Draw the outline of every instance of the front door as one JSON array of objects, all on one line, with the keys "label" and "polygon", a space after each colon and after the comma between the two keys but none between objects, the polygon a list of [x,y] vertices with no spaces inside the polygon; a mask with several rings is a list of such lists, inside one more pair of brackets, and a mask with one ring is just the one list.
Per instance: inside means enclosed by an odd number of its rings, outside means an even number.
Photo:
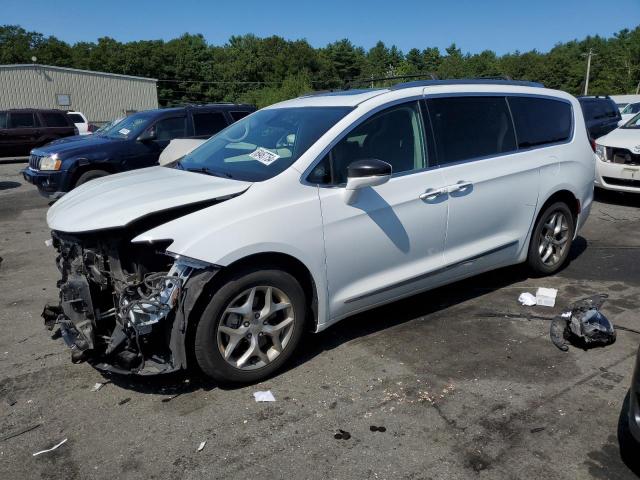
[{"label": "front door", "polygon": [[154,139],[146,140],[136,140],[132,145],[124,159],[124,166],[126,170],[148,167],[157,165],[160,154],[173,138],[185,138],[187,135],[187,117],[186,119],[186,115],[159,119],[144,132],[151,132]]},{"label": "front door", "polygon": [[[325,243],[330,315],[333,321],[369,306],[412,294],[435,283],[438,270],[442,267],[447,213],[446,195],[431,194],[445,185],[440,170],[429,168],[420,102],[410,102],[382,110],[351,130],[331,151],[314,172],[331,172],[330,180],[319,188]],[[392,164],[393,176],[386,184],[357,190],[355,199],[347,205],[343,196],[348,164],[354,161],[373,158]]]}]

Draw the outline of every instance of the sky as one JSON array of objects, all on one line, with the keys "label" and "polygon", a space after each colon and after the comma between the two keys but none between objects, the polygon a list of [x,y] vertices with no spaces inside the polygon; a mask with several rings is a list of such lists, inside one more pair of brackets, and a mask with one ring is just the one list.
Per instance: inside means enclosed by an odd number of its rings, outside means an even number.
[{"label": "sky", "polygon": [[323,0],[315,2],[300,0],[232,0],[218,1],[172,0],[97,1],[91,0],[0,0],[0,25],[19,25],[28,30],[55,36],[67,42],[92,41],[107,35],[121,41],[161,39],[167,40],[185,33],[202,33],[209,44],[222,45],[233,35],[252,33],[262,37],[276,35],[289,39],[307,39],[312,46],[320,47],[345,37],[368,50],[380,39],[390,46],[394,44],[405,52],[412,48],[439,47],[442,51],[454,41],[463,52],[476,53],[486,49],[501,53],[532,50],[547,51],[557,43],[593,35],[609,36],[624,28],[633,28],[640,24],[640,0],[395,0]]}]

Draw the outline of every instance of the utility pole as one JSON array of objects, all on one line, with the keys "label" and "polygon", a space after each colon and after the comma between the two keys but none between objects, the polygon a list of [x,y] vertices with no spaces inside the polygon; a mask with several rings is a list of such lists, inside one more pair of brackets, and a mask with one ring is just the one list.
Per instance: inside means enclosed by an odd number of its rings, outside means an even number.
[{"label": "utility pole", "polygon": [[590,76],[591,62],[592,56],[598,55],[594,53],[592,48],[590,48],[588,54],[582,54],[582,56],[586,56],[587,58],[587,66],[585,83],[584,90],[585,97],[588,93],[589,80]]}]

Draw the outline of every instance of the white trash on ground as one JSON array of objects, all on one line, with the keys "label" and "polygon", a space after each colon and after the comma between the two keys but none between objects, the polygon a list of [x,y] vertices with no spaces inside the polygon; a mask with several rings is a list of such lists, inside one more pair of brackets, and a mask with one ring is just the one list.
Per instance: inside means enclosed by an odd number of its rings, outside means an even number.
[{"label": "white trash on ground", "polygon": [[540,287],[538,288],[535,296],[528,292],[524,292],[519,295],[518,300],[522,305],[529,306],[537,305],[542,306],[554,307],[558,289]]},{"label": "white trash on ground", "polygon": [[536,305],[536,297],[530,293],[528,292],[524,292],[519,295],[518,301],[523,305],[527,306],[531,306]]},{"label": "white trash on ground", "polygon": [[64,440],[52,447],[51,448],[36,452],[31,455],[33,456],[37,456],[41,454],[50,452],[54,450],[55,450],[62,445],[67,442],[67,438],[64,439]]},{"label": "white trash on ground", "polygon": [[197,449],[197,452],[199,452],[203,450],[206,444],[206,440],[204,441],[202,441],[199,445]]},{"label": "white trash on ground", "polygon": [[102,388],[105,384],[106,383],[102,383],[98,382],[99,383],[95,383],[95,384],[91,389],[92,392],[96,392]]},{"label": "white trash on ground", "polygon": [[276,400],[271,391],[269,390],[267,391],[258,391],[253,394],[256,402],[275,402]]}]

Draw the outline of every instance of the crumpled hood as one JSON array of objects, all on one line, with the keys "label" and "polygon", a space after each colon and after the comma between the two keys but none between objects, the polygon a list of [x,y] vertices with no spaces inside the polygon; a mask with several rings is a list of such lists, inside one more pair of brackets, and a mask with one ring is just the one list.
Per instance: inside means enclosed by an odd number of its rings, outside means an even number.
[{"label": "crumpled hood", "polygon": [[165,167],[151,167],[95,179],[78,187],[65,195],[50,208],[47,214],[47,223],[52,230],[73,233],[86,232],[126,226],[130,222],[153,213],[191,204],[242,193],[250,187],[251,183],[217,177]]},{"label": "crumpled hood", "polygon": [[640,153],[640,129],[635,129],[617,128],[608,134],[597,139],[596,143],[608,147],[625,148],[635,154]]}]

